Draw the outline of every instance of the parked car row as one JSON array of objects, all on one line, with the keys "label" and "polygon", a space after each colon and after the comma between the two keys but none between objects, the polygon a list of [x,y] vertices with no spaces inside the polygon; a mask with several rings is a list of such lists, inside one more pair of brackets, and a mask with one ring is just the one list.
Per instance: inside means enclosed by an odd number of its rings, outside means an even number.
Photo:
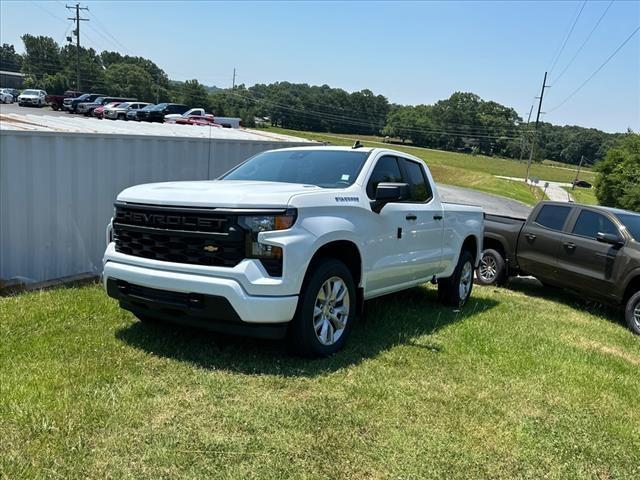
[{"label": "parked car row", "polygon": [[186,105],[175,103],[164,103],[154,104],[146,102],[141,102],[134,98],[114,97],[99,93],[84,93],[72,90],[65,91],[63,95],[47,95],[45,90],[27,89],[17,96],[8,89],[1,89],[0,101],[4,103],[10,103],[17,100],[21,106],[27,105],[41,107],[49,104],[53,110],[60,110],[101,119],[142,121],[163,123],[164,122],[185,125],[194,125],[233,128],[240,128],[240,118],[218,117],[206,112],[204,108],[190,108]]}]

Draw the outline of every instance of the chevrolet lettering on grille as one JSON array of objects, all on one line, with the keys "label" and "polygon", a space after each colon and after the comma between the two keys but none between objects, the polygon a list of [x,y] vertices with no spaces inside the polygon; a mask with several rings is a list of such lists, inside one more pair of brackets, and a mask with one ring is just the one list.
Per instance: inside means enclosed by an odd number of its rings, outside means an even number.
[{"label": "chevrolet lettering on grille", "polygon": [[199,228],[209,230],[213,229],[217,230],[222,229],[227,220],[223,218],[213,218],[156,213],[150,213],[122,210],[116,212],[116,221],[123,223],[142,226],[155,227],[184,227]]}]

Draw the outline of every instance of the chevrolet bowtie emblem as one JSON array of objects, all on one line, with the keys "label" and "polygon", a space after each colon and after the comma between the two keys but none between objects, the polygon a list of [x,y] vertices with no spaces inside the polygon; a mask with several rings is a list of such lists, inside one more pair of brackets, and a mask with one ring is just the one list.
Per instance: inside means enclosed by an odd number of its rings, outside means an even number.
[{"label": "chevrolet bowtie emblem", "polygon": [[208,252],[214,252],[218,251],[218,247],[213,245],[206,245],[205,247],[204,245],[204,250]]}]

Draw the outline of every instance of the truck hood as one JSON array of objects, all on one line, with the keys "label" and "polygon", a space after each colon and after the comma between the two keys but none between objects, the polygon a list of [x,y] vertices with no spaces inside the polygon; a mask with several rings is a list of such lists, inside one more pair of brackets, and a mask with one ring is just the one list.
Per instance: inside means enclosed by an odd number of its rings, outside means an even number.
[{"label": "truck hood", "polygon": [[322,190],[319,186],[273,182],[223,180],[191,181],[158,183],[140,185],[129,188],[120,193],[117,198],[120,201],[143,204],[200,207],[244,208],[286,208],[293,195]]}]

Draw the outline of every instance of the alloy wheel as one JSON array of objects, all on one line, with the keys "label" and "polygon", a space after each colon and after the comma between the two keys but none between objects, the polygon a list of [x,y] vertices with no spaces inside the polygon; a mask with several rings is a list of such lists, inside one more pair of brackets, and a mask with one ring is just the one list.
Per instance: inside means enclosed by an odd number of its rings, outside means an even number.
[{"label": "alloy wheel", "polygon": [[481,278],[486,282],[490,282],[494,281],[497,274],[497,263],[495,259],[492,255],[484,255],[481,260],[478,272]]},{"label": "alloy wheel", "polygon": [[473,279],[473,267],[471,262],[467,261],[463,266],[460,277],[459,288],[459,297],[462,302],[466,300],[470,293]]},{"label": "alloy wheel", "polygon": [[335,344],[343,334],[348,321],[350,306],[350,299],[348,289],[346,283],[340,277],[334,276],[325,281],[318,292],[315,303],[313,314],[313,325],[316,336],[320,343],[327,346]]}]

